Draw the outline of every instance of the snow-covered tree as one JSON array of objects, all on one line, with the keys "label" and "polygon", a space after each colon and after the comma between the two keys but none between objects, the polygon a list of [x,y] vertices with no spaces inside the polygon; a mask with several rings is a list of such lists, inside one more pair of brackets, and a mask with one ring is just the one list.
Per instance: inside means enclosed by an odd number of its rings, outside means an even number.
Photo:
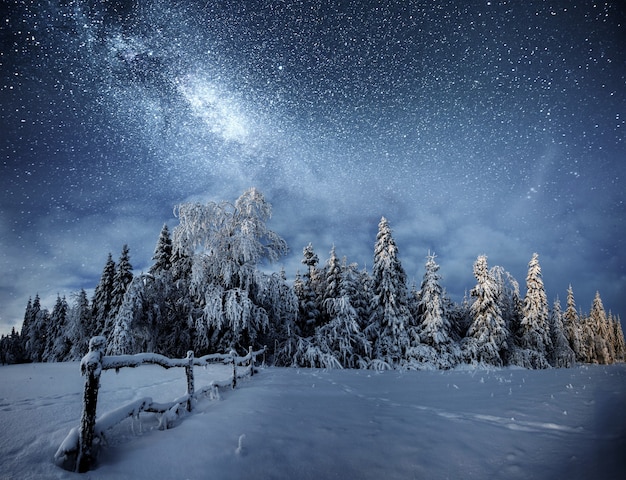
[{"label": "snow-covered tree", "polygon": [[69,352],[71,345],[68,335],[69,320],[68,322],[69,307],[65,298],[57,295],[57,299],[50,316],[49,324],[46,335],[46,346],[42,360],[48,362],[54,362],[63,361]]},{"label": "snow-covered tree", "polygon": [[340,297],[340,291],[342,271],[340,262],[336,254],[334,244],[331,250],[329,259],[327,261],[323,272],[325,277],[323,283],[323,291],[321,297],[322,317],[321,324],[327,323],[333,315],[327,307],[332,304],[332,300]]},{"label": "snow-covered tree", "polygon": [[111,253],[109,252],[98,284],[95,289],[92,301],[92,316],[94,327],[94,331],[89,333],[93,336],[102,334],[108,321],[112,314],[112,303],[113,297],[114,281],[116,266]]},{"label": "snow-covered tree", "polygon": [[122,249],[113,280],[112,302],[111,302],[113,314],[117,313],[123,301],[125,293],[133,278],[132,269],[130,262],[129,248],[128,245],[124,244]]},{"label": "snow-covered tree", "polygon": [[509,333],[499,307],[499,300],[500,294],[497,283],[490,272],[485,255],[480,255],[474,263],[474,273],[477,283],[470,293],[475,299],[470,308],[470,313],[472,321],[462,345],[464,358],[468,361],[484,363],[497,366],[502,365],[504,357],[508,348],[507,340]]},{"label": "snow-covered tree", "polygon": [[609,328],[606,314],[599,292],[596,292],[588,319],[589,325],[589,335],[593,337],[593,350],[595,354],[591,361],[603,364],[609,364],[613,362],[610,345],[609,334]]},{"label": "snow-covered tree", "polygon": [[577,361],[585,361],[583,350],[581,343],[581,327],[579,315],[577,311],[572,287],[570,283],[567,292],[567,298],[566,309],[563,315],[564,330],[570,346],[574,352]]},{"label": "snow-covered tree", "polygon": [[306,337],[313,334],[317,326],[321,324],[322,311],[320,291],[322,287],[321,274],[317,267],[319,260],[317,254],[315,254],[312,244],[310,242],[303,250],[303,258],[301,262],[308,268],[302,277],[298,278],[294,286],[299,302],[298,326],[300,335]]},{"label": "snow-covered tree", "polygon": [[144,304],[145,278],[137,276],[133,278],[127,289],[122,302],[119,308],[112,324],[112,329],[107,338],[106,351],[106,355],[121,355],[138,353],[136,342],[137,338],[135,331],[144,313]]},{"label": "snow-covered tree", "polygon": [[624,335],[619,316],[613,316],[612,328],[614,329],[615,347],[615,361],[620,361],[622,362],[626,360],[626,343],[624,337]]},{"label": "snow-covered tree", "polygon": [[193,263],[190,291],[201,310],[194,318],[194,343],[199,351],[210,347],[224,349],[239,346],[245,348],[256,341],[260,332],[268,327],[270,320],[262,303],[261,293],[266,276],[258,268],[263,261],[274,261],[287,252],[287,245],[283,239],[265,225],[271,216],[271,206],[257,189],[251,188],[243,193],[234,204],[209,202],[205,204],[187,203],[179,205],[175,211],[181,223],[174,229],[173,242],[173,251],[193,249]]},{"label": "snow-covered tree", "polygon": [[43,357],[47,341],[47,331],[50,313],[46,309],[41,306],[40,298],[37,293],[32,301],[29,299],[25,313],[21,337],[23,344],[24,357],[26,361],[41,362]]},{"label": "snow-covered tree", "polygon": [[167,224],[164,224],[159,236],[152,259],[155,263],[149,268],[149,273],[154,275],[170,269],[172,265],[172,241]]},{"label": "snow-covered tree", "polygon": [[405,272],[398,257],[398,250],[394,240],[387,220],[383,216],[378,226],[378,232],[375,245],[372,275],[373,295],[371,305],[370,325],[366,328],[366,333],[373,339],[374,349],[373,356],[378,359],[391,365],[398,364],[404,356],[409,343],[407,328],[412,323],[408,305],[408,292]]},{"label": "snow-covered tree", "polygon": [[417,320],[420,329],[418,329],[420,342],[434,347],[450,343],[450,323],[444,310],[443,289],[440,282],[439,267],[435,260],[436,255],[428,253],[427,260],[425,266],[425,271],[419,294],[418,311],[419,316]]},{"label": "snow-covered tree", "polygon": [[568,368],[574,366],[576,360],[575,355],[569,344],[563,323],[563,316],[559,299],[557,298],[554,302],[549,321],[552,346],[548,359],[551,365],[558,368]]},{"label": "snow-covered tree", "polygon": [[82,288],[76,296],[69,314],[69,330],[67,336],[70,343],[70,349],[66,357],[67,360],[80,360],[88,351],[88,347],[89,341],[95,334],[93,326],[92,310],[88,300],[86,291]]},{"label": "snow-covered tree", "polygon": [[545,368],[549,366],[547,359],[552,348],[550,335],[548,303],[543,282],[537,253],[534,253],[528,265],[528,272],[526,280],[527,292],[524,299],[523,316],[520,325],[520,341],[523,352],[522,361],[516,360],[516,364],[529,368]]}]

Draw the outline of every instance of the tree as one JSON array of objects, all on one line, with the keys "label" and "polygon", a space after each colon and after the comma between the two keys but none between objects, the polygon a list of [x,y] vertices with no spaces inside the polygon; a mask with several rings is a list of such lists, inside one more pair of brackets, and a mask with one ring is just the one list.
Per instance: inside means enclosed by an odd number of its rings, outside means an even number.
[{"label": "tree", "polygon": [[613,362],[610,345],[609,334],[609,327],[607,317],[599,292],[596,292],[589,317],[589,334],[593,339],[593,349],[596,357],[591,360],[603,364],[609,364]]},{"label": "tree", "polygon": [[190,290],[195,302],[200,309],[193,317],[195,350],[204,350],[210,347],[224,349],[239,346],[245,348],[250,344],[257,345],[259,334],[269,326],[270,322],[266,309],[262,307],[263,285],[267,276],[257,268],[264,261],[274,261],[287,252],[286,242],[266,225],[271,216],[271,206],[257,189],[251,188],[243,193],[234,204],[209,202],[205,204],[187,203],[179,205],[175,210],[180,222],[174,231],[173,240],[174,250],[191,251],[193,262]]},{"label": "tree", "polygon": [[522,349],[526,350],[521,366],[536,368],[545,368],[549,366],[547,359],[552,346],[548,321],[549,317],[548,304],[541,273],[541,269],[538,258],[538,254],[534,253],[528,265],[528,272],[526,280],[527,290],[523,307],[523,316],[520,324],[521,342]]},{"label": "tree", "polygon": [[327,261],[324,271],[325,276],[323,284],[323,291],[321,296],[322,316],[321,324],[327,323],[331,318],[333,314],[328,307],[332,305],[332,300],[340,297],[341,279],[342,274],[341,265],[339,259],[337,258],[334,245],[331,250],[329,259]]},{"label": "tree", "polygon": [[154,275],[170,269],[172,265],[172,242],[167,224],[164,224],[159,236],[152,259],[155,263],[149,268],[149,273]]},{"label": "tree", "polygon": [[621,361],[623,362],[626,358],[626,343],[624,337],[624,335],[619,316],[613,318],[613,324],[615,343],[615,361]]},{"label": "tree", "polygon": [[69,330],[67,336],[70,343],[70,348],[66,358],[68,360],[80,360],[88,351],[88,345],[91,338],[95,335],[92,309],[89,304],[86,291],[82,288],[76,295],[71,309],[69,315]]},{"label": "tree", "polygon": [[472,321],[463,344],[464,354],[467,360],[473,362],[482,362],[487,364],[499,366],[503,364],[503,358],[508,348],[507,339],[509,334],[498,304],[500,294],[497,283],[489,271],[486,256],[481,254],[474,263],[474,275],[477,280],[477,284],[470,292],[475,299],[470,308],[470,313]]},{"label": "tree", "polygon": [[116,266],[111,254],[109,253],[98,284],[95,289],[92,301],[92,310],[93,330],[86,332],[88,337],[99,335],[104,333],[105,327],[109,321],[109,319],[112,315],[112,308],[114,284],[114,279],[116,270]]},{"label": "tree", "polygon": [[321,311],[322,307],[318,293],[321,288],[321,275],[317,267],[319,261],[310,242],[303,250],[303,258],[301,263],[305,265],[307,269],[303,277],[299,278],[294,286],[299,302],[299,307],[298,324],[301,336],[305,337],[310,336],[314,333],[316,327],[321,324]]},{"label": "tree", "polygon": [[406,275],[398,257],[398,250],[394,240],[387,220],[382,216],[378,229],[374,252],[374,259],[372,271],[373,295],[371,306],[370,324],[367,328],[367,333],[373,338],[374,348],[374,357],[390,365],[398,364],[404,356],[409,343],[407,327],[412,322],[408,307],[408,292],[406,282]]},{"label": "tree", "polygon": [[130,263],[129,248],[127,244],[124,244],[122,249],[113,280],[113,286],[111,308],[113,315],[115,315],[119,309],[124,299],[124,296],[133,278],[132,270],[132,266]]},{"label": "tree", "polygon": [[574,366],[576,359],[574,351],[570,347],[569,342],[566,336],[563,322],[563,318],[559,299],[557,298],[554,302],[549,321],[552,347],[549,357],[550,364],[555,367],[560,368],[568,368]]},{"label": "tree", "polygon": [[46,347],[43,356],[43,361],[50,362],[63,361],[69,352],[71,345],[67,335],[69,329],[68,312],[69,308],[66,299],[57,295],[56,303],[51,313],[48,327]]},{"label": "tree", "polygon": [[567,297],[566,310],[563,315],[564,330],[570,346],[574,353],[577,361],[584,361],[583,348],[581,344],[581,330],[580,319],[576,307],[573,290],[571,284],[570,284],[567,291]]},{"label": "tree", "polygon": [[429,252],[425,266],[425,271],[419,294],[418,308],[419,340],[423,343],[435,347],[450,343],[450,323],[444,310],[443,289],[440,284],[441,277],[438,273],[439,267],[435,260],[436,256]]}]

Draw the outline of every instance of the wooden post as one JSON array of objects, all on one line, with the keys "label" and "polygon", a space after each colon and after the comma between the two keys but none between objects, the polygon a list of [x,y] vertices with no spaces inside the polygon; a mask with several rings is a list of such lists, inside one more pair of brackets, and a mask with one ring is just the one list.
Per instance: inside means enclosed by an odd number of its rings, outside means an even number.
[{"label": "wooden post", "polygon": [[232,389],[236,389],[237,379],[236,358],[236,352],[233,350],[231,350],[230,353],[232,359],[233,375],[232,385]]},{"label": "wooden post", "polygon": [[251,346],[249,346],[249,355],[250,357],[249,362],[250,372],[250,376],[253,376],[254,374],[254,364],[253,347]]},{"label": "wooden post", "polygon": [[193,369],[194,355],[194,351],[187,351],[187,358],[188,362],[185,366],[185,370],[187,382],[187,393],[188,397],[187,404],[187,411],[191,412],[193,405],[193,397],[195,390]]},{"label": "wooden post", "polygon": [[80,423],[80,427],[79,450],[76,463],[76,470],[81,473],[88,471],[95,461],[96,456],[93,447],[97,402],[100,376],[102,369],[102,359],[106,343],[106,339],[101,336],[96,336],[91,339],[89,343],[89,353],[81,360],[81,373],[85,378],[85,383],[83,401],[83,410]]}]

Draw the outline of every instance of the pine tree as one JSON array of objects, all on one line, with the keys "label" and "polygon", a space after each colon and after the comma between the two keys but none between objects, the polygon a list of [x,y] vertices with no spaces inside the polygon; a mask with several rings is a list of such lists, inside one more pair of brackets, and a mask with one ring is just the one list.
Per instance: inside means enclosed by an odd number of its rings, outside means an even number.
[{"label": "pine tree", "polygon": [[613,324],[615,343],[615,361],[620,361],[622,362],[626,360],[626,344],[620,318],[618,316],[613,318]]},{"label": "pine tree", "polygon": [[[124,244],[122,249],[113,280],[113,288],[111,305],[112,315],[115,315],[123,302],[124,296],[133,278],[132,270],[132,266],[130,262],[129,250],[128,245]],[[106,326],[105,328],[105,334],[107,331]]]},{"label": "pine tree", "polygon": [[109,324],[109,319],[113,316],[112,305],[113,300],[114,280],[116,270],[116,266],[111,254],[109,253],[98,284],[95,289],[92,301],[92,310],[93,330],[86,332],[88,337],[105,334],[105,325]]},{"label": "pine tree", "polygon": [[538,254],[534,253],[528,265],[528,274],[526,279],[527,291],[524,301],[523,310],[523,317],[520,324],[521,345],[525,352],[526,359],[522,366],[534,368],[548,368],[547,358],[552,348],[550,336],[548,304],[541,273],[541,269],[538,258]]},{"label": "pine tree", "polygon": [[444,310],[443,293],[443,289],[440,283],[441,278],[438,273],[439,267],[435,260],[436,255],[428,253],[427,260],[425,266],[425,271],[419,294],[418,310],[419,314],[417,321],[419,325],[419,338],[421,342],[434,347],[450,343],[450,323]]},{"label": "pine tree", "polygon": [[89,341],[95,334],[94,324],[92,314],[92,310],[88,300],[86,291],[82,288],[75,298],[69,317],[70,319],[68,337],[71,346],[66,358],[68,360],[80,360],[88,351],[88,347]]},{"label": "pine tree", "polygon": [[566,310],[563,315],[564,330],[570,346],[576,357],[576,361],[580,362],[585,360],[581,343],[581,328],[580,319],[576,307],[573,290],[571,284],[570,284],[567,291],[567,299]]},{"label": "pine tree", "polygon": [[593,340],[595,355],[595,361],[602,364],[609,364],[613,362],[608,341],[609,331],[607,317],[599,292],[596,292],[589,317],[590,334],[593,336]]},{"label": "pine tree", "polygon": [[475,299],[470,308],[472,322],[463,343],[464,354],[467,360],[473,362],[483,362],[487,364],[499,366],[503,364],[503,359],[508,348],[507,339],[509,334],[498,304],[499,294],[497,283],[489,271],[486,256],[481,254],[474,264],[474,275],[477,280],[477,284],[470,292]]},{"label": "pine tree", "polygon": [[372,298],[370,324],[367,328],[367,332],[373,340],[374,348],[373,357],[390,365],[396,365],[404,358],[406,350],[409,345],[409,339],[407,328],[412,322],[408,306],[408,291],[406,283],[406,275],[398,257],[398,250],[394,240],[387,220],[383,216],[378,226],[378,232],[375,245],[372,273],[373,296]]},{"label": "pine tree", "polygon": [[63,361],[69,352],[70,344],[67,336],[68,330],[68,312],[69,308],[66,299],[57,295],[57,299],[50,316],[47,335],[47,344],[43,356],[43,361],[52,362]]},{"label": "pine tree", "polygon": [[331,301],[340,297],[340,291],[342,271],[340,262],[336,255],[335,249],[334,245],[330,252],[330,256],[327,262],[324,270],[325,278],[323,284],[324,289],[321,297],[322,315],[321,324],[324,324],[331,320],[332,314],[329,308],[326,308],[333,302]]},{"label": "pine tree", "polygon": [[155,263],[150,267],[149,272],[150,274],[154,275],[171,269],[172,263],[172,242],[167,224],[164,224],[159,236],[152,259]]},{"label": "pine tree", "polygon": [[554,302],[549,321],[552,344],[552,348],[549,360],[551,365],[558,368],[568,368],[574,366],[576,359],[575,354],[569,345],[569,342],[565,334],[563,319],[560,302],[558,298]]},{"label": "pine tree", "polygon": [[313,335],[316,327],[322,323],[321,318],[321,311],[322,307],[318,292],[321,288],[321,275],[317,267],[318,261],[318,257],[315,253],[311,242],[303,250],[303,258],[301,263],[305,265],[307,269],[303,277],[298,279],[298,283],[294,285],[299,302],[299,308],[298,323],[301,336],[306,337]]}]

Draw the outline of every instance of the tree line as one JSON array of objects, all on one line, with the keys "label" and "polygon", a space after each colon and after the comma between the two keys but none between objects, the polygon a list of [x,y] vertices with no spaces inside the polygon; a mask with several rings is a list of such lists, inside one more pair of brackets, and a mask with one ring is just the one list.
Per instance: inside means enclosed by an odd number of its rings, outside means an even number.
[{"label": "tree line", "polygon": [[107,338],[107,354],[131,354],[147,351],[180,358],[189,350],[201,354],[267,345],[274,365],[330,368],[411,369],[448,369],[464,363],[497,366],[515,365],[527,368],[569,367],[579,363],[609,363],[624,361],[626,347],[619,317],[605,311],[598,292],[587,315],[577,308],[570,284],[564,309],[557,298],[550,306],[546,297],[538,254],[534,254],[529,263],[524,297],[514,277],[501,266],[488,267],[486,255],[479,255],[472,267],[476,283],[460,304],[451,301],[443,287],[435,254],[428,253],[421,285],[409,287],[388,220],[381,218],[374,248],[374,261],[370,272],[337,256],[334,246],[323,266],[310,243],[303,249],[302,268],[290,284],[284,271],[268,274],[260,268],[287,253],[287,243],[267,226],[272,207],[254,187],[244,192],[235,202],[184,203],[174,208],[179,224],[171,233],[166,224],[161,230],[149,270],[134,276],[128,246],[124,245],[117,263],[110,253],[90,301],[85,290],[78,291],[69,302],[59,295],[51,312],[42,306],[38,295],[28,301],[21,330],[0,338],[0,362],[4,363],[65,361],[78,360],[86,353],[89,339],[97,334]]}]

